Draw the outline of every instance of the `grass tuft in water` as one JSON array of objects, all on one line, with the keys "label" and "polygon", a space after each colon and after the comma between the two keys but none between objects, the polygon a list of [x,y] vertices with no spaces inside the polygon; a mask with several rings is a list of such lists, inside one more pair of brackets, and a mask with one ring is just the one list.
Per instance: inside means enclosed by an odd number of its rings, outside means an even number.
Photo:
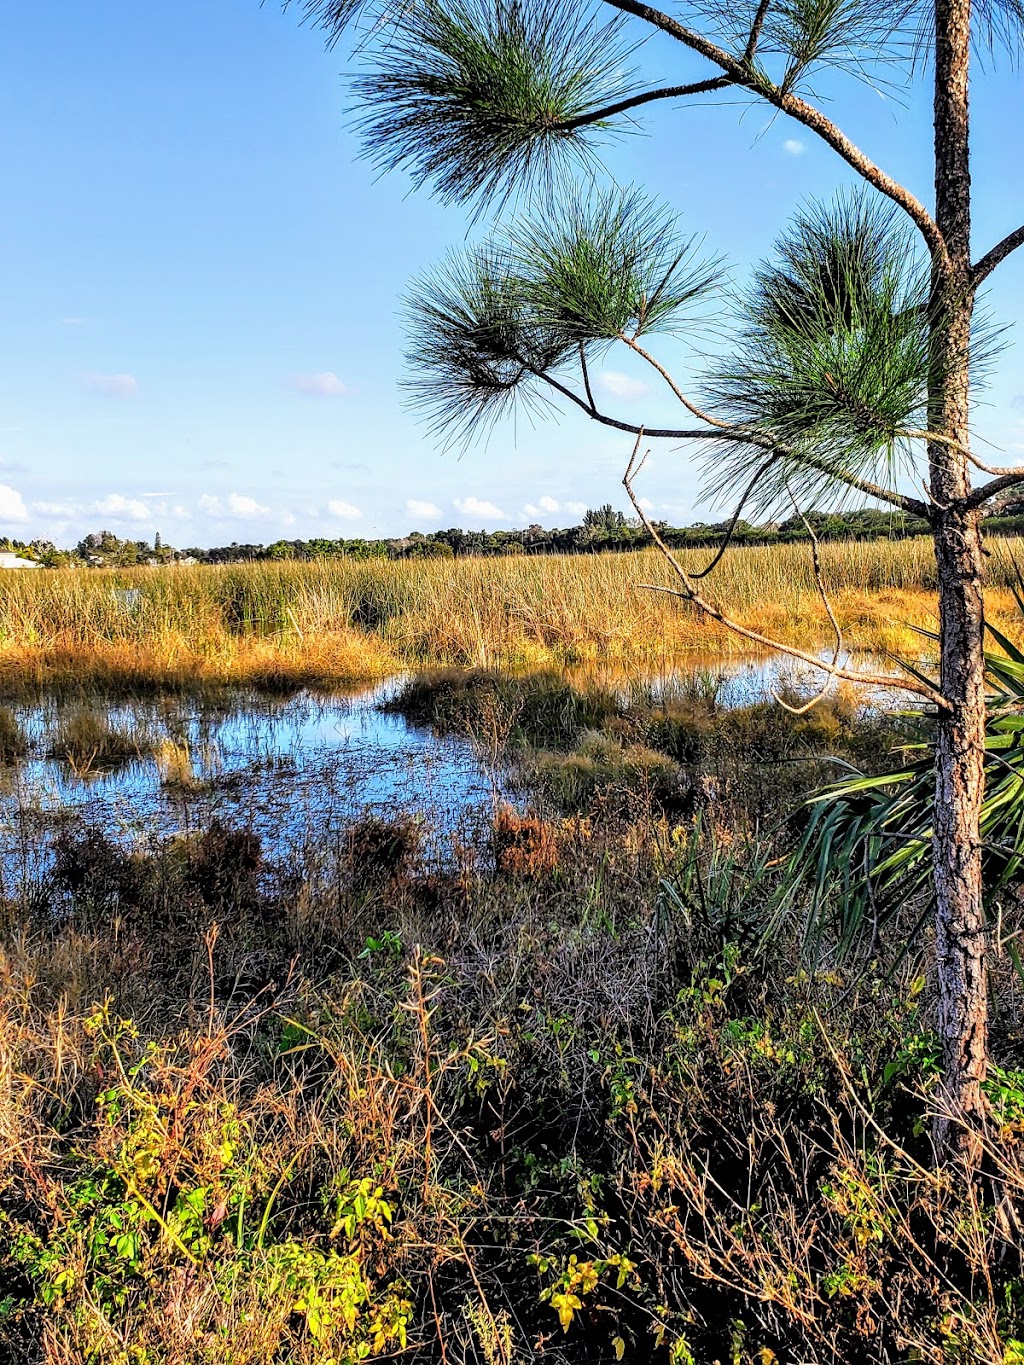
[{"label": "grass tuft in water", "polygon": [[5,706],[0,706],[0,764],[10,765],[27,756],[30,746],[26,735],[17,717],[11,709]]},{"label": "grass tuft in water", "polygon": [[154,740],[145,730],[124,730],[113,724],[106,712],[95,706],[81,706],[61,716],[48,749],[48,756],[67,762],[78,775],[85,775],[98,769],[116,767],[139,760],[153,752]]}]

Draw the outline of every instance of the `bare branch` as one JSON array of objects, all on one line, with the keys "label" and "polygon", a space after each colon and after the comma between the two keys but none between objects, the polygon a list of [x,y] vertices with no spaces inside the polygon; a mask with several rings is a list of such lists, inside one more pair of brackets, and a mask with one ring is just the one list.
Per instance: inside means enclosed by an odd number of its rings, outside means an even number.
[{"label": "bare branch", "polygon": [[723,75],[684,85],[654,89],[629,97],[600,109],[582,114],[573,119],[549,124],[544,131],[550,132],[568,132],[603,121],[655,101],[682,98],[727,88],[736,83],[732,76]]},{"label": "bare branch", "polygon": [[1024,475],[1024,466],[1006,467],[988,465],[976,457],[969,447],[949,436],[927,430],[906,429],[896,433],[900,438],[921,440],[931,444],[945,446],[964,456],[968,462],[983,472],[996,476],[1017,475]]},{"label": "bare branch", "polygon": [[936,223],[921,201],[869,159],[841,130],[818,109],[800,97],[775,85],[747,59],[738,59],[726,50],[663,12],[638,0],[604,0],[612,7],[639,19],[667,34],[716,65],[732,78],[733,83],[749,90],[805,126],[821,138],[864,179],[905,211],[921,232],[932,256],[944,269],[948,267],[949,259],[945,241]]},{"label": "bare branch", "polygon": [[653,439],[694,440],[723,440],[749,445],[781,457],[786,457],[827,475],[864,495],[893,506],[909,514],[927,519],[930,515],[927,503],[851,474],[840,472],[802,451],[798,451],[774,439],[769,433],[738,426],[715,426],[710,428],[684,429],[646,428],[614,418],[593,407],[571,389],[546,372],[534,372],[556,391],[581,408],[594,421],[635,436],[642,432]]},{"label": "bare branch", "polygon": [[1006,494],[1001,497],[996,498],[984,507],[983,514],[986,519],[999,516],[1009,507],[1024,501],[1024,497],[1019,491]]},{"label": "bare branch", "polygon": [[1024,245],[1024,225],[1006,236],[981,258],[972,269],[971,276],[973,285],[976,289],[998,265],[1020,246]]},{"label": "bare branch", "polygon": [[634,339],[620,333],[619,339],[648,363],[666,382],[679,402],[694,416],[719,430],[728,430],[732,424],[714,418],[707,414],[684,395],[668,371]]},{"label": "bare branch", "polygon": [[814,579],[835,635],[835,645],[831,665],[827,670],[827,675],[818,693],[802,705],[794,706],[773,689],[772,696],[784,709],[795,715],[806,714],[825,697],[836,676],[838,661],[843,649],[843,637],[824,584],[821,565],[819,539],[812,525],[799,506],[786,481],[786,485],[794,510],[802,522],[810,539]]},{"label": "bare branch", "polygon": [[864,685],[898,689],[922,696],[942,710],[949,709],[949,703],[940,692],[915,678],[862,673],[829,664],[817,656],[769,637],[736,622],[703,596],[695,581],[648,517],[634,490],[634,480],[646,461],[647,453],[640,457],[640,447],[645,431],[639,427],[635,445],[623,479],[623,484],[638,517],[682,585],[682,590],[653,584],[641,584],[647,589],[666,593],[690,602],[702,613],[735,634],[759,646],[797,659],[836,678]]},{"label": "bare branch", "polygon": [[579,351],[582,377],[585,391],[590,408],[592,413],[596,412],[596,407],[590,382],[588,365],[587,364],[585,347],[582,341],[579,345]]},{"label": "bare branch", "polygon": [[699,580],[710,575],[722,558],[730,545],[743,509],[757,484],[774,460],[774,456],[770,456],[756,470],[737,506],[726,530],[723,542],[709,563],[704,569],[689,575],[695,580]]},{"label": "bare branch", "polygon": [[745,50],[743,59],[745,63],[752,63],[759,42],[762,29],[772,0],[760,0]]}]

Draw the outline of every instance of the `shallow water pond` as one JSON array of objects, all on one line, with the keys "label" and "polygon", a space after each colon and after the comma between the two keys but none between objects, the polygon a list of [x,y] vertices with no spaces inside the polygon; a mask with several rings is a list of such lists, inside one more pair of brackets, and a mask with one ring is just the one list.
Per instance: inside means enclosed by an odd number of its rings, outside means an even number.
[{"label": "shallow water pond", "polygon": [[[227,705],[174,697],[108,704],[94,698],[83,714],[82,703],[50,701],[17,710],[17,719],[30,742],[27,757],[0,770],[0,831],[8,865],[32,861],[39,830],[65,814],[79,814],[115,837],[134,844],[207,825],[214,817],[253,830],[272,855],[329,843],[347,824],[368,810],[382,813],[411,812],[423,817],[437,852],[492,811],[495,801],[511,797],[500,769],[463,736],[440,736],[383,707],[405,680],[400,676],[350,695],[324,697],[303,693],[281,700],[241,693]],[[602,679],[625,692],[639,683],[654,698],[676,694],[698,695],[728,708],[763,700],[779,689],[809,695],[817,680],[813,669],[787,660],[718,659],[673,668],[661,677]],[[118,762],[100,757],[101,738],[89,739],[97,716],[122,743]]]},{"label": "shallow water pond", "polygon": [[258,833],[269,853],[281,855],[302,846],[328,843],[349,821],[368,810],[421,812],[441,841],[458,832],[461,824],[492,804],[500,789],[466,738],[437,736],[379,708],[400,679],[348,696],[317,697],[304,693],[279,701],[246,693],[227,707],[178,698],[111,704],[102,711],[111,732],[134,739],[139,754],[110,764],[79,746],[71,758],[53,756],[62,735],[74,734],[81,706],[49,702],[19,711],[18,718],[31,743],[28,757],[0,774],[0,823],[8,859],[35,843],[33,834],[61,814],[78,814],[115,837],[133,844],[206,825],[215,817]]}]

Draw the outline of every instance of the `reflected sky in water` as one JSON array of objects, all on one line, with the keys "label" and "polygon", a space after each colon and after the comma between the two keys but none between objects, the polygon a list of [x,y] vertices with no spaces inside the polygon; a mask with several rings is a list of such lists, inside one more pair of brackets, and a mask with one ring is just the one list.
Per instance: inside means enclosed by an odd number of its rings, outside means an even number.
[{"label": "reflected sky in water", "polygon": [[[380,707],[404,680],[398,677],[353,695],[324,697],[303,693],[282,699],[240,693],[225,705],[177,697],[112,703],[107,709],[110,725],[137,737],[143,757],[117,767],[76,773],[66,761],[45,756],[62,720],[82,705],[52,700],[16,711],[31,741],[31,755],[21,763],[0,770],[0,828],[9,867],[12,856],[23,864],[34,833],[64,813],[78,814],[129,844],[143,845],[168,835],[203,827],[214,817],[254,830],[273,854],[330,844],[350,822],[368,809],[383,814],[404,811],[422,815],[438,850],[490,813],[496,800],[510,798],[501,776],[465,736],[440,736]],[[602,677],[625,694],[638,687],[650,698],[684,694],[730,707],[762,700],[779,688],[809,696],[821,677],[807,666],[776,658],[767,660],[705,659],[659,678]]]}]

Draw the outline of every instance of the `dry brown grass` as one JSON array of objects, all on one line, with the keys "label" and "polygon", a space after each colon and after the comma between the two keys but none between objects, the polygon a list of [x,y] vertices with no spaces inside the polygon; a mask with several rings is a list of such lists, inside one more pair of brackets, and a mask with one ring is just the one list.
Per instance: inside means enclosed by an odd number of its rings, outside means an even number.
[{"label": "dry brown grass", "polygon": [[[0,588],[0,688],[9,692],[43,685],[148,688],[245,684],[268,687],[329,686],[379,677],[408,664],[523,667],[607,662],[656,669],[697,651],[745,651],[744,642],[706,621],[680,600],[642,586],[671,583],[663,559],[653,550],[620,555],[527,557],[393,562],[341,561],[7,575]],[[825,579],[849,649],[921,654],[928,646],[913,629],[935,626],[934,565],[928,541],[841,543],[822,547]],[[805,648],[829,646],[832,631],[815,586],[807,546],[739,548],[725,557],[713,580],[713,595],[738,621]],[[1007,542],[991,542],[989,616],[995,624],[1012,620],[1014,571]],[[693,567],[707,562],[706,552],[691,552]]]}]

